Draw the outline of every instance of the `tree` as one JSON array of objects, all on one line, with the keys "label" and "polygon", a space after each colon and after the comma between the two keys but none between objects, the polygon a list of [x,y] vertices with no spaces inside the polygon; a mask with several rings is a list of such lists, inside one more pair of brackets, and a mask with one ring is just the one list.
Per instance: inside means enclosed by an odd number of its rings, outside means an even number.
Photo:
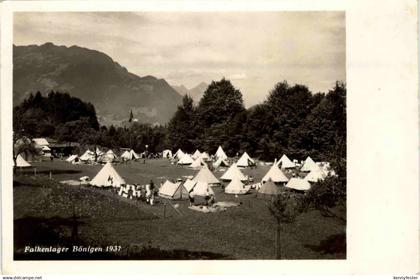
[{"label": "tree", "polygon": [[34,156],[35,156],[39,155],[40,151],[35,148],[34,144],[31,140],[31,139],[27,137],[24,131],[24,130],[21,131],[13,132],[13,158],[14,166],[13,170],[15,174],[16,173],[17,163],[17,159],[18,155],[23,154],[30,154]]},{"label": "tree", "polygon": [[129,121],[131,123],[133,119],[133,114],[132,110],[130,110],[130,114]]},{"label": "tree", "polygon": [[168,138],[170,145],[173,149],[180,148],[190,153],[194,148],[193,140],[195,137],[195,126],[194,128],[195,111],[192,98],[186,94],[182,101],[182,105],[178,106],[178,108],[168,125]]},{"label": "tree", "polygon": [[289,224],[294,222],[297,216],[299,216],[302,212],[302,195],[294,193],[284,190],[279,194],[269,207],[269,210],[272,216],[275,217],[277,223],[276,234],[276,259],[282,259],[281,250],[281,242],[280,238],[281,232],[281,224],[284,223]]}]

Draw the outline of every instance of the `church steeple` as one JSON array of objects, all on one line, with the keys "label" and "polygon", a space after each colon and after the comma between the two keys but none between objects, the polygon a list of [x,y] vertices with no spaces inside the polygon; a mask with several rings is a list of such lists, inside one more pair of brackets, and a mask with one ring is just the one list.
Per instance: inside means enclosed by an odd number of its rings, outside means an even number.
[{"label": "church steeple", "polygon": [[130,113],[129,123],[130,122],[132,122],[133,118],[133,113],[131,108]]}]

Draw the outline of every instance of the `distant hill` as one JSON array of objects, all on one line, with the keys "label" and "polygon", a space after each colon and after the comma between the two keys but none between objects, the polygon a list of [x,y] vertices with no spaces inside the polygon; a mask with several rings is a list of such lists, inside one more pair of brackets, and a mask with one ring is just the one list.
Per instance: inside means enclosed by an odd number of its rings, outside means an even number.
[{"label": "distant hill", "polygon": [[206,84],[208,83],[202,82],[201,83],[190,89],[187,89],[184,85],[176,86],[172,86],[179,94],[183,95],[188,94],[193,100],[195,104],[199,104],[198,103],[202,97],[205,91],[208,87],[210,85]]},{"label": "distant hill", "polygon": [[103,124],[111,123],[116,124],[128,119],[131,108],[135,117],[141,122],[153,123],[157,122],[163,124],[169,121],[182,99],[181,95],[170,86],[165,80],[150,76],[141,77],[129,72],[107,55],[98,51],[76,46],[57,46],[51,43],[41,45],[13,46],[13,99],[14,105],[18,105],[32,92],[40,91],[44,94],[52,90],[63,92],[67,92],[71,95],[92,103],[95,106],[99,121]]}]

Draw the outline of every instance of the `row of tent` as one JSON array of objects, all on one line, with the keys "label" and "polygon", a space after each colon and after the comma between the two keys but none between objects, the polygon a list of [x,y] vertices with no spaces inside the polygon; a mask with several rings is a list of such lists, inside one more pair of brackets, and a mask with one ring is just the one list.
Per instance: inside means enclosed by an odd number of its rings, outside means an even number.
[{"label": "row of tent", "polygon": [[[91,162],[95,161],[95,152],[92,151],[88,149],[88,150],[80,156],[76,155],[72,155],[65,160],[68,162],[74,164],[76,164],[80,162]],[[102,152],[97,148],[96,153],[98,161],[107,162],[112,162],[118,158],[118,157],[112,150],[108,150],[106,153]],[[129,160],[135,160],[140,159],[140,157],[135,151],[131,149],[132,150],[127,150],[122,153],[120,157],[124,160],[128,161]]]}]

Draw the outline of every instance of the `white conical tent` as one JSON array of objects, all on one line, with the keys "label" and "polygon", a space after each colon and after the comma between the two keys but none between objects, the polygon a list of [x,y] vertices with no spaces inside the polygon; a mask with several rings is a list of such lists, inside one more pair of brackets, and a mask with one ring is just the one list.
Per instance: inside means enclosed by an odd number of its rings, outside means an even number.
[{"label": "white conical tent", "polygon": [[197,182],[190,179],[188,179],[183,183],[185,184],[183,184],[187,191],[190,192],[191,192]]},{"label": "white conical tent", "polygon": [[199,158],[201,155],[201,153],[198,149],[193,153],[192,158],[195,159]]},{"label": "white conical tent", "polygon": [[131,160],[131,156],[130,152],[126,150],[126,152],[125,150],[121,156],[121,158],[125,159],[126,160]]},{"label": "white conical tent", "polygon": [[29,167],[32,165],[29,163],[19,154],[16,158],[16,166],[13,160],[13,166],[20,167]]},{"label": "white conical tent", "polygon": [[194,186],[192,192],[190,193],[194,196],[202,196],[213,195],[215,194],[212,188],[207,183],[203,182],[197,182]]},{"label": "white conical tent", "polygon": [[173,157],[179,160],[180,159],[184,156],[184,152],[180,149],[178,149],[178,150],[174,155]]},{"label": "white conical tent", "polygon": [[194,178],[193,181],[200,182],[204,182],[211,185],[214,184],[219,184],[220,182],[209,169],[205,166],[200,170]]},{"label": "white conical tent", "polygon": [[275,183],[284,183],[288,182],[288,179],[284,174],[279,168],[277,165],[276,161],[262,179],[263,184],[264,183],[268,181],[271,177],[271,180]]},{"label": "white conical tent", "polygon": [[217,150],[215,155],[217,159],[226,159],[228,158],[226,154],[221,146],[219,146]]},{"label": "white conical tent", "polygon": [[210,158],[209,154],[207,152],[203,152],[202,154],[201,152],[200,158],[204,160],[209,160]]},{"label": "white conical tent", "polygon": [[286,185],[287,188],[289,188],[301,191],[305,191],[310,189],[310,184],[306,179],[298,178],[291,178],[287,184]]},{"label": "white conical tent", "polygon": [[309,172],[316,168],[317,166],[315,162],[308,156],[305,161],[301,169],[302,172]]},{"label": "white conical tent", "polygon": [[107,187],[111,186],[114,187],[118,187],[125,183],[125,180],[119,175],[110,162],[107,162],[103,167],[98,173],[91,181],[90,184],[94,186],[103,187]]},{"label": "white conical tent", "polygon": [[307,180],[309,182],[318,182],[319,180],[323,180],[328,175],[318,166],[317,166],[314,168],[306,175],[305,180]]},{"label": "white conical tent", "polygon": [[138,159],[141,157],[132,149],[131,148],[130,153],[131,159]]},{"label": "white conical tent", "polygon": [[93,161],[95,158],[94,152],[93,152],[88,149],[81,157],[80,155],[80,160],[85,161]]},{"label": "white conical tent", "polygon": [[189,164],[193,163],[193,159],[191,158],[189,154],[184,154],[180,160],[179,159],[178,164],[183,165],[191,165]]},{"label": "white conical tent", "polygon": [[109,150],[104,154],[102,155],[101,159],[104,161],[108,161],[112,162],[116,157],[116,156],[112,150],[111,149]]},{"label": "white conical tent", "polygon": [[236,164],[240,167],[246,167],[255,165],[255,162],[245,151],[242,156],[240,158]]},{"label": "white conical tent", "polygon": [[283,154],[279,161],[277,163],[278,166],[282,166],[280,167],[286,169],[289,168],[294,168],[295,166],[295,164],[284,154]]},{"label": "white conical tent", "polygon": [[264,183],[258,191],[258,193],[266,195],[279,195],[280,193],[280,188],[277,186],[275,184],[272,180],[269,179],[268,181]]},{"label": "white conical tent", "polygon": [[228,181],[237,178],[241,181],[244,181],[248,179],[246,177],[237,166],[234,162],[228,169],[221,177],[222,180],[224,180]]},{"label": "white conical tent", "polygon": [[201,168],[201,167],[206,165],[206,164],[201,158],[197,158],[191,163],[192,164],[188,167],[196,169]]},{"label": "white conical tent", "polygon": [[188,197],[188,192],[185,187],[180,183],[182,182],[174,183],[173,183],[168,180],[160,187],[159,192],[159,196],[162,197],[170,199],[187,199]]},{"label": "white conical tent", "polygon": [[224,191],[225,193],[232,194],[245,194],[247,191],[248,193],[249,188],[246,188],[244,184],[237,178],[234,178],[226,187]]},{"label": "white conical tent", "polygon": [[217,167],[221,166],[225,166],[225,167],[229,166],[228,162],[225,160],[227,159],[219,158],[214,162],[216,163],[213,163],[213,166],[217,168]]},{"label": "white conical tent", "polygon": [[172,153],[171,150],[167,149],[165,150],[163,150],[162,155],[163,158],[168,158],[172,157]]}]

